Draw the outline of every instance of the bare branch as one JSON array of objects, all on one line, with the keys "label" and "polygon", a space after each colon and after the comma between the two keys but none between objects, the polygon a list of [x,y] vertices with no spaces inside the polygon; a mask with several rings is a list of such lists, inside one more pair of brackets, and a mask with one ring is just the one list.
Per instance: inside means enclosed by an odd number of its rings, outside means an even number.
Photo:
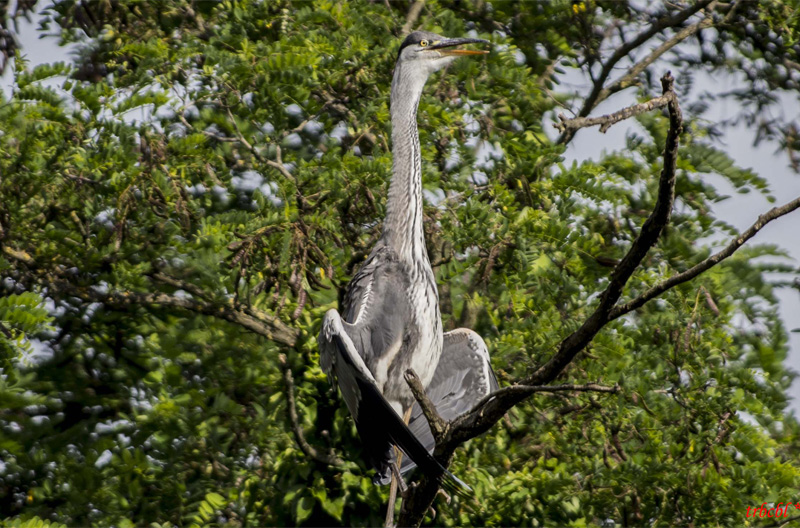
[{"label": "bare branch", "polygon": [[[281,161],[280,147],[276,145],[277,153],[277,162],[266,158],[245,138],[229,108],[227,113],[236,133],[236,137],[223,136],[206,130],[201,130],[200,133],[216,141],[241,144],[260,162],[265,164],[277,170],[282,175],[289,180],[296,183],[296,179],[285,167]],[[187,121],[183,115],[177,116],[183,124],[191,129],[199,130]],[[300,125],[305,126],[305,122]]]},{"label": "bare branch", "polygon": [[[504,416],[507,411],[536,392],[544,391],[544,388],[533,388],[552,382],[576,356],[610,320],[611,310],[619,299],[627,282],[651,248],[655,245],[671,215],[674,198],[678,144],[682,126],[682,117],[677,98],[674,93],[672,76],[668,73],[662,79],[662,88],[670,116],[670,125],[667,137],[656,203],[653,210],[625,256],[615,268],[608,285],[601,295],[598,306],[581,326],[562,341],[557,352],[518,386],[508,387],[494,393],[473,409],[451,422],[449,434],[442,445],[437,445],[438,460],[446,462],[461,443],[485,432]],[[424,478],[404,502],[399,521],[401,525],[418,526],[435,497],[438,483]],[[619,389],[604,387],[610,393]],[[568,390],[575,390],[575,386],[569,386]]]},{"label": "bare branch", "polygon": [[767,525],[763,528],[783,528],[787,526],[791,523],[795,521],[800,520],[800,515],[796,515],[798,516],[788,517],[780,520],[772,524]]},{"label": "bare branch", "polygon": [[[326,104],[332,110],[339,115],[347,117],[356,129],[354,135],[358,134],[354,144],[356,144],[362,138],[366,140],[370,147],[376,146],[378,141],[376,136],[369,131],[371,127],[365,127],[360,133],[358,129],[361,125],[357,117],[349,107],[339,102],[326,92],[320,94],[325,98]],[[388,145],[384,143],[384,147],[388,150]]]},{"label": "bare branch", "polygon": [[250,308],[247,313],[230,305],[219,304],[192,298],[171,296],[163,293],[114,292],[104,295],[87,289],[82,291],[71,291],[75,296],[91,302],[99,302],[111,308],[119,310],[126,310],[135,305],[146,305],[150,304],[186,310],[223,319],[280,344],[291,347],[295,345],[299,336],[299,331],[283,323],[280,319],[260,311]]},{"label": "bare branch", "polygon": [[285,393],[287,401],[287,413],[298,445],[305,455],[321,463],[335,467],[344,467],[344,461],[332,453],[329,455],[321,453],[307,442],[302,429],[299,423],[295,402],[293,377],[284,354],[279,354],[279,362],[284,372],[285,389]]},{"label": "bare branch", "polygon": [[449,428],[449,423],[440,416],[435,406],[426,393],[421,381],[412,368],[405,371],[405,379],[412,393],[419,404],[423,413],[431,428],[436,443],[439,444],[445,437]]},{"label": "bare branch", "polygon": [[604,133],[613,125],[634,116],[667,106],[674,97],[674,92],[668,92],[666,94],[643,103],[630,106],[613,113],[597,117],[581,117],[569,119],[563,114],[559,114],[559,122],[552,124],[555,128],[562,132],[575,131],[579,129],[593,126],[600,125],[600,132]]},{"label": "bare branch", "polygon": [[[640,74],[660,57],[674,47],[691,36],[714,25],[713,12],[719,2],[715,0],[705,8],[709,13],[704,19],[683,29],[675,34],[649,53],[645,58],[632,66],[625,75],[601,91],[597,102],[603,101],[608,97],[632,85]],[[744,2],[738,1],[731,6],[722,23],[724,25],[731,21],[737,10]]]},{"label": "bare branch", "polygon": [[756,222],[745,231],[733,240],[721,251],[711,256],[687,270],[657,284],[634,299],[624,304],[616,306],[610,313],[610,319],[612,320],[639,308],[652,299],[657,297],[668,290],[678,285],[689,281],[732,255],[751,238],[757,234],[768,223],[800,208],[800,196],[792,201],[782,206],[776,207],[759,216]]},{"label": "bare branch", "polygon": [[209,295],[200,288],[193,284],[176,278],[161,272],[156,272],[149,276],[155,280],[164,284],[166,284],[180,290],[184,290],[194,296],[205,299],[209,299]]},{"label": "bare branch", "polygon": [[243,145],[252,153],[255,158],[269,166],[279,171],[284,177],[293,182],[296,183],[296,179],[294,177],[284,166],[281,159],[281,152],[280,147],[276,144],[276,161],[270,160],[261,155],[261,154],[252,144],[248,142],[239,128],[235,118],[229,108],[227,111],[228,115],[237,135],[239,142]]},{"label": "bare branch", "polygon": [[[627,71],[625,75],[610,85],[609,87],[602,90],[598,97],[598,103],[604,100],[610,96],[632,85],[640,74],[660,57],[675,46],[700,31],[713,25],[713,16],[710,12],[715,8],[718,2],[714,0],[708,7],[709,14],[702,20],[683,29],[675,34],[649,53],[644,59],[636,63]],[[733,6],[726,17],[727,21],[732,15],[740,2]]]},{"label": "bare branch", "polygon": [[[241,309],[230,304],[219,303],[192,297],[180,297],[159,292],[147,293],[128,291],[120,291],[104,293],[96,289],[77,286],[66,279],[54,276],[50,271],[45,278],[29,272],[23,274],[27,280],[49,291],[50,295],[57,294],[75,297],[88,302],[98,302],[113,310],[126,311],[137,305],[155,305],[181,309],[215,317],[238,325],[252,332],[285,346],[292,347],[296,344],[300,334],[299,330],[288,325],[276,317],[253,307]],[[37,263],[24,252],[12,250],[4,253],[34,269]],[[176,279],[171,280],[176,283],[186,284]],[[4,246],[4,250],[11,249]]]},{"label": "bare branch", "polygon": [[3,245],[2,248],[3,252],[6,256],[23,263],[29,266],[33,266],[35,262],[29,254],[24,251],[20,250],[16,250],[8,246]]},{"label": "bare branch", "polygon": [[484,402],[497,397],[501,397],[506,394],[523,394],[528,395],[539,392],[589,392],[616,393],[620,391],[619,385],[610,386],[595,384],[585,384],[581,385],[573,384],[551,385],[541,385],[535,386],[518,384],[505,387],[487,396],[475,406],[480,407]]}]

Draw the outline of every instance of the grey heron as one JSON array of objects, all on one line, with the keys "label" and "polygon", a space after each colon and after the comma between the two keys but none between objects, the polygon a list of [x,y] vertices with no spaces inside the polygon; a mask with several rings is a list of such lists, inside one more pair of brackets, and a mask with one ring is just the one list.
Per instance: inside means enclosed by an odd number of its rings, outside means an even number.
[{"label": "grey heron", "polygon": [[390,106],[391,112],[393,165],[382,235],[365,262],[350,282],[345,295],[343,315],[332,309],[326,313],[318,339],[322,370],[337,382],[346,404],[355,421],[368,463],[376,470],[374,483],[386,483],[396,471],[392,446],[397,446],[428,476],[445,479],[444,483],[469,488],[439,464],[432,455],[433,439],[418,411],[414,422],[417,435],[407,426],[415,401],[403,375],[409,367],[415,371],[445,418],[453,418],[455,412],[464,412],[496,386],[484,342],[474,331],[463,329],[443,334],[437,288],[424,241],[420,145],[416,117],[419,102],[427,77],[461,56],[489,53],[456,47],[470,43],[488,43],[483,39],[469,38],[450,39],[430,32],[417,31],[410,34],[400,46],[392,83]]}]

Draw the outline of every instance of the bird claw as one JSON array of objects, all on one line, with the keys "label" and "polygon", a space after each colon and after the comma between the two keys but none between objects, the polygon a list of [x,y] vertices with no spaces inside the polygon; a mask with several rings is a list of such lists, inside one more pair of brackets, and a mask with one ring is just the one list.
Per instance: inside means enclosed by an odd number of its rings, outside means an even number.
[{"label": "bird claw", "polygon": [[450,495],[444,490],[440,488],[437,493],[437,495],[443,495],[441,496],[445,499],[445,503],[449,505],[452,499]]}]

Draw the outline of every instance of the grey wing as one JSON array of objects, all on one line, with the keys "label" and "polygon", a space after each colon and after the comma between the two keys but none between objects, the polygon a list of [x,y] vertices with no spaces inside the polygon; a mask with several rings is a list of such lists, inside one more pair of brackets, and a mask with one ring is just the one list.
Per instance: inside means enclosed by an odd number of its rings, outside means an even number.
[{"label": "grey wing", "polygon": [[389,465],[393,459],[392,444],[396,445],[418,464],[427,475],[436,478],[444,474],[446,486],[449,482],[451,489],[471,489],[439,464],[413,434],[380,392],[374,378],[353,343],[349,332],[357,332],[354,325],[343,323],[337,310],[329,310],[324,317],[321,331],[318,337],[321,367],[331,377],[336,377],[347,406],[354,419],[363,444],[367,460],[377,472],[373,480],[379,482],[389,479]]},{"label": "grey wing", "polygon": [[353,331],[351,325],[342,321],[339,313],[332,309],[325,314],[318,340],[320,352],[320,362],[323,372],[327,374],[332,384],[336,378],[347,407],[353,416],[358,416],[360,397],[358,389],[357,377],[375,385],[375,380],[352,341],[349,332],[345,330],[345,325]]},{"label": "grey wing", "polygon": [[373,250],[368,259],[351,280],[345,297],[343,316],[348,325],[348,332],[358,352],[376,379],[379,387],[383,390],[392,356],[397,353],[409,328],[408,322],[413,318],[405,293],[408,288],[408,274],[394,252],[388,248],[379,245]]},{"label": "grey wing", "polygon": [[387,263],[391,261],[391,254],[386,248],[376,247],[348,284],[344,300],[343,313],[344,320],[351,324],[358,324],[363,322],[365,317],[371,312],[369,308],[379,299],[379,292],[375,291],[385,279],[381,276]]},{"label": "grey wing", "polygon": [[[483,339],[474,331],[467,329],[458,329],[444,334],[443,351],[432,380],[426,391],[440,415],[447,420],[452,420],[472,409],[485,396],[497,390],[499,386],[491,365],[487,347]],[[418,404],[414,403],[409,428],[430,453],[434,450],[435,444],[430,428]],[[412,461],[404,459],[401,470],[404,474],[415,466]]]}]

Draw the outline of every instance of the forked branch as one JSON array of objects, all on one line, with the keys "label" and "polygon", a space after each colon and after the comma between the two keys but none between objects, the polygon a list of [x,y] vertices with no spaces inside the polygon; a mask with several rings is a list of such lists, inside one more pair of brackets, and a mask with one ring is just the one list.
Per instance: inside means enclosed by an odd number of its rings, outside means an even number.
[{"label": "forked branch", "polygon": [[[761,215],[753,225],[734,239],[722,250],[685,271],[659,283],[630,301],[618,304],[625,285],[658,239],[669,221],[674,200],[678,145],[682,126],[682,117],[671,75],[667,74],[662,79],[663,96],[600,118],[562,119],[559,125],[564,133],[588,126],[600,125],[606,128],[619,121],[646,111],[666,106],[669,110],[670,124],[665,147],[656,203],[650,215],[625,256],[615,268],[607,286],[600,296],[598,306],[580,327],[561,342],[556,353],[546,362],[519,383],[502,389],[486,397],[475,408],[446,425],[446,434],[443,443],[437,442],[437,459],[446,464],[460,444],[488,430],[513,407],[537,392],[564,390],[575,391],[618,392],[620,388],[597,385],[546,385],[556,379],[574,359],[609,322],[636,309],[674,287],[696,277],[732,255],[768,223],[800,208],[800,197],[782,206],[776,207]],[[423,477],[404,502],[399,522],[403,526],[418,526],[435,497],[439,484]]]},{"label": "forked branch", "polygon": [[412,393],[419,404],[424,415],[431,429],[435,441],[438,445],[446,436],[447,431],[449,427],[449,423],[440,416],[433,403],[427,395],[421,381],[416,373],[412,369],[408,369],[405,373],[405,379]]}]

